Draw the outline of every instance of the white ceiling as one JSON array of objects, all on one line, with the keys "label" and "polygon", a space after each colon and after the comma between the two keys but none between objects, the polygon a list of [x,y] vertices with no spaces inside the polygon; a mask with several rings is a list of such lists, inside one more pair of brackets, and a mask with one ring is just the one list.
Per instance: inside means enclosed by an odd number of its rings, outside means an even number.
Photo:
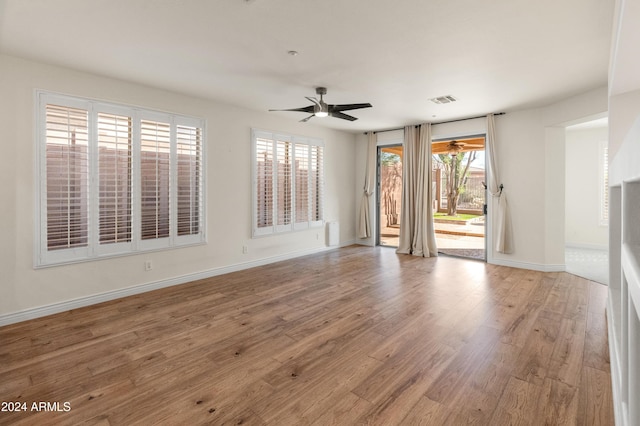
[{"label": "white ceiling", "polygon": [[[359,118],[355,123],[333,118],[313,118],[310,123],[350,131],[381,130],[429,121],[433,122],[545,105],[606,84],[614,0],[231,0],[0,0],[0,52],[42,61],[262,111],[272,108],[291,108],[307,106],[316,86],[328,87],[327,104],[371,102],[374,108],[348,112]],[[460,100],[454,104],[433,105],[428,99],[451,94]],[[305,112],[271,112],[297,121],[305,117]],[[288,50],[298,50],[298,56],[287,55]]]}]

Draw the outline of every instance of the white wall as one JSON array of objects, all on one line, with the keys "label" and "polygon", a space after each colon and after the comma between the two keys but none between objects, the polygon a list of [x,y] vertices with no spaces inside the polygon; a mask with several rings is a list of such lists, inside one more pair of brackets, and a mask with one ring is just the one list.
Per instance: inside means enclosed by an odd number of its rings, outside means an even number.
[{"label": "white wall", "polygon": [[[311,230],[255,239],[251,239],[251,188],[250,129],[254,127],[323,139],[325,143],[325,220],[340,222],[340,241],[342,245],[355,242],[354,191],[355,135],[331,130],[263,113],[58,67],[36,63],[4,55],[0,59],[0,144],[2,151],[0,158],[0,236],[0,323],[10,315],[31,310],[148,284],[179,281],[195,274],[205,275],[325,249],[324,230]],[[35,150],[34,133],[34,92],[35,88],[77,96],[133,105],[206,118],[207,125],[207,244],[198,246],[40,269],[33,269],[34,213],[35,184],[34,179]],[[154,269],[145,273],[143,264],[146,259],[153,261]],[[248,254],[242,254],[242,245],[248,245]]]},{"label": "white wall", "polygon": [[608,245],[608,226],[600,225],[601,189],[601,177],[599,172],[601,159],[601,144],[608,141],[608,128],[604,126],[595,128],[581,129],[567,129],[566,134],[565,207],[565,245],[570,246],[605,249]]},{"label": "white wall", "polygon": [[611,166],[610,185],[620,185],[622,181],[640,177],[640,89],[610,97],[609,141]]}]

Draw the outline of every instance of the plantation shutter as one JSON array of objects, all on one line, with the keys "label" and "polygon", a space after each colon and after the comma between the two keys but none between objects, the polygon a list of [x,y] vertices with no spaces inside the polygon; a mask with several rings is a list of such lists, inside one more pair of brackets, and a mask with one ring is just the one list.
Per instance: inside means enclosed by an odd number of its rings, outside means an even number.
[{"label": "plantation shutter", "polygon": [[311,195],[311,224],[316,225],[323,221],[323,198],[324,168],[323,147],[316,145],[311,145],[311,159],[310,157],[311,166],[310,191]]},{"label": "plantation shutter", "polygon": [[170,124],[157,121],[141,120],[140,169],[141,217],[141,239],[144,240],[164,238],[169,237],[170,233],[170,135]]},{"label": "plantation shutter", "polygon": [[273,149],[274,145],[273,140],[261,137],[257,137],[255,141],[255,154],[254,158],[255,162],[255,189],[256,193],[255,200],[256,205],[255,212],[256,227],[257,232],[273,227],[273,198],[274,194],[273,187]]},{"label": "plantation shutter", "polygon": [[295,147],[295,204],[296,202],[295,216],[296,228],[304,228],[308,227],[310,216],[310,200],[309,193],[310,189],[309,170],[310,165],[309,160],[310,150],[308,145],[296,144]]},{"label": "plantation shutter", "polygon": [[202,183],[202,129],[196,127],[177,125],[177,132],[177,236],[197,235],[200,230],[201,213]]},{"label": "plantation shutter", "polygon": [[94,259],[171,247],[187,246],[205,241],[205,193],[204,184],[205,122],[201,119],[37,91],[37,152],[38,210],[34,244],[39,248],[33,263],[38,267]]},{"label": "plantation shutter", "polygon": [[99,229],[99,244],[109,244],[127,242],[132,241],[132,117],[103,113],[98,113],[97,125],[98,129],[97,141],[98,147],[98,169]]},{"label": "plantation shutter", "polygon": [[287,140],[281,140],[279,139],[276,144],[277,168],[276,179],[277,191],[276,196],[277,226],[279,231],[291,229],[292,209],[292,178],[291,174],[292,168],[292,151],[291,142]]},{"label": "plantation shutter", "polygon": [[253,206],[253,236],[257,236],[323,226],[323,141],[274,133],[252,129]]},{"label": "plantation shutter", "polygon": [[88,246],[88,111],[70,107],[54,105],[46,105],[45,114],[45,146],[46,190],[46,245],[48,250],[54,250]]}]

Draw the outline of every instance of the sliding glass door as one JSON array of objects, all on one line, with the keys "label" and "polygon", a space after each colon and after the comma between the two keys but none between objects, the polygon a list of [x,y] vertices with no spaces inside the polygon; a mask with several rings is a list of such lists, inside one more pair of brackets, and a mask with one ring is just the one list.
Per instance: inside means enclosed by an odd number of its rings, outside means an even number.
[{"label": "sliding glass door", "polygon": [[[434,221],[438,251],[443,254],[486,260],[485,233],[485,215],[486,191],[484,185],[486,181],[485,166],[485,139],[483,135],[451,139],[434,140],[432,144],[432,185]],[[403,160],[403,145],[399,144],[378,146],[377,155],[377,244],[383,246],[398,247],[401,215]]]},{"label": "sliding glass door", "polygon": [[485,233],[485,218],[486,190],[484,186],[486,181],[485,164],[485,136],[472,136],[456,139],[435,140],[432,145],[433,160],[434,204],[434,222],[438,251],[444,254],[486,260]]}]

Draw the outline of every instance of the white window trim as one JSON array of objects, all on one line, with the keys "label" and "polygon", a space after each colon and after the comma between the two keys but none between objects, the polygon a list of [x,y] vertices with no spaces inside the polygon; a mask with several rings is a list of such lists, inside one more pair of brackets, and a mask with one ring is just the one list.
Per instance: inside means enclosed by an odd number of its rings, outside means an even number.
[{"label": "white window trim", "polygon": [[[35,89],[35,181],[36,185],[35,198],[34,268],[38,268],[89,261],[120,256],[134,255],[138,253],[202,244],[206,243],[206,180],[206,123],[204,119],[150,110],[143,108],[82,98]],[[134,166],[132,172],[132,241],[128,242],[99,245],[98,216],[91,208],[98,205],[98,173],[94,172],[89,174],[89,195],[88,246],[68,249],[47,250],[47,207],[46,142],[46,104],[54,104],[88,110],[89,114],[89,168],[97,170],[97,156],[95,152],[97,144],[97,112],[113,113],[130,116],[134,122],[146,119],[168,122],[171,126],[170,199],[170,237],[154,240],[141,240],[140,235],[140,166]],[[178,125],[193,126],[201,129],[201,189],[199,232],[193,235],[177,236],[177,208],[176,204],[177,184],[177,170],[175,130]],[[140,125],[132,125],[132,164],[140,164]]]},{"label": "white window trim", "polygon": [[[323,227],[325,222],[324,217],[324,168],[325,146],[324,141],[319,139],[289,135],[277,132],[273,132],[256,129],[252,129],[251,134],[252,194],[252,234],[253,238],[313,228]],[[257,220],[258,207],[257,202],[257,183],[256,142],[257,138],[268,139],[274,141],[273,154],[274,161],[276,161],[276,141],[287,141],[293,144],[291,151],[292,159],[292,165],[295,165],[295,145],[305,145],[309,147],[309,163],[311,159],[311,146],[317,146],[323,149],[322,169],[320,173],[321,202],[320,213],[321,220],[311,220],[312,204],[311,196],[308,197],[308,211],[309,217],[307,221],[297,222],[296,213],[296,196],[295,167],[291,167],[290,174],[292,188],[291,213],[290,223],[285,225],[277,225],[277,218],[277,185],[273,184],[273,208],[272,217],[274,222],[272,226],[264,227],[258,227]],[[272,175],[275,184],[277,168],[273,166]],[[309,196],[312,190],[309,188]]]}]

